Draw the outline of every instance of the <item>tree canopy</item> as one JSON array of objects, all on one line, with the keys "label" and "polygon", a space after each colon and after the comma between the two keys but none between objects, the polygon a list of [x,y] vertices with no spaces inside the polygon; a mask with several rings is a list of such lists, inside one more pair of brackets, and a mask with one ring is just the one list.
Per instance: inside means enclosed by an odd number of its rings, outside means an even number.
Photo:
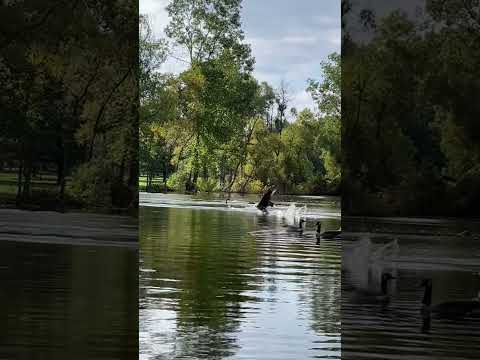
[{"label": "tree canopy", "polygon": [[[478,162],[479,153],[478,138],[480,133],[477,118],[480,112],[480,106],[475,99],[479,85],[478,78],[480,74],[479,51],[480,32],[476,19],[480,18],[479,10],[470,1],[427,1],[426,13],[413,17],[398,9],[379,18],[371,9],[361,9],[359,15],[349,13],[351,6],[345,5],[342,68],[343,107],[342,136],[344,175],[344,214],[435,215],[451,215],[474,214],[479,195],[480,173]],[[353,26],[363,25],[371,36],[367,41],[355,40]]]},{"label": "tree canopy", "polygon": [[[138,14],[133,2],[105,2],[100,5],[94,1],[67,1],[3,2],[1,6],[0,39],[0,78],[3,85],[0,90],[0,142],[2,147],[1,170],[15,173],[17,178],[16,204],[26,205],[38,202],[39,195],[51,203],[48,207],[63,208],[66,203],[77,206],[124,207],[135,206],[138,173],[137,148],[138,117],[137,66],[138,59],[137,34]],[[40,176],[55,176],[56,187],[40,192],[32,186]]]},{"label": "tree canopy", "polygon": [[[148,79],[140,83],[141,102],[140,119],[140,161],[141,175],[146,177],[145,190],[152,191],[262,192],[266,186],[276,186],[282,193],[334,193],[339,191],[341,174],[340,165],[340,56],[334,53],[319,68],[318,80],[310,80],[306,85],[317,105],[316,111],[290,108],[290,94],[285,82],[275,88],[267,83],[258,81],[253,74],[254,59],[249,45],[245,43],[240,18],[241,0],[204,0],[194,1],[172,0],[167,7],[171,22],[166,27],[167,39],[155,39],[146,20],[143,24],[140,54],[150,54],[151,60],[141,60],[140,64],[147,64],[141,73],[149,74]],[[161,71],[161,67],[151,72],[149,66],[165,60],[165,56],[154,55],[150,49],[162,49],[161,53],[178,59],[186,53],[187,69],[179,74],[169,74]],[[154,183],[157,176],[162,179],[162,184]]]}]

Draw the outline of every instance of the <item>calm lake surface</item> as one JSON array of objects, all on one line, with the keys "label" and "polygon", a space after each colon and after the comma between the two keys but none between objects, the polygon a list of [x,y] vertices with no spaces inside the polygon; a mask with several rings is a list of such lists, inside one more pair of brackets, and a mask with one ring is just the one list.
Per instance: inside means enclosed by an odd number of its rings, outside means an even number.
[{"label": "calm lake surface", "polygon": [[[400,360],[421,359],[480,359],[480,309],[464,316],[437,316],[433,314],[424,320],[420,312],[424,289],[420,284],[423,279],[432,279],[432,305],[446,301],[469,300],[478,299],[480,287],[480,239],[475,236],[460,236],[455,234],[466,228],[476,232],[480,227],[478,222],[466,222],[425,219],[388,219],[380,221],[378,219],[371,222],[373,227],[364,226],[363,232],[343,234],[342,313],[342,359],[396,359]],[[381,273],[391,273],[396,279],[390,281],[388,286],[389,302],[360,301],[359,289],[379,289]],[[390,229],[395,233],[385,233],[384,229]],[[366,232],[373,228],[375,232]]]},{"label": "calm lake surface", "polygon": [[[258,202],[258,196],[234,197],[227,206],[223,200],[214,196],[202,197],[141,193],[140,230],[140,359],[281,359],[340,358],[340,270],[341,250],[339,242],[325,241],[316,246],[314,223],[320,219],[325,229],[337,229],[340,224],[340,199],[329,197],[273,197],[276,205],[268,215],[264,215],[248,202]],[[301,235],[287,226],[301,215],[307,220],[307,230]]]},{"label": "calm lake surface", "polygon": [[[137,221],[115,217],[96,215],[78,215],[0,210],[0,359],[51,359],[55,360],[76,359],[135,359],[138,355],[138,273]],[[111,230],[116,223],[116,230]]]}]

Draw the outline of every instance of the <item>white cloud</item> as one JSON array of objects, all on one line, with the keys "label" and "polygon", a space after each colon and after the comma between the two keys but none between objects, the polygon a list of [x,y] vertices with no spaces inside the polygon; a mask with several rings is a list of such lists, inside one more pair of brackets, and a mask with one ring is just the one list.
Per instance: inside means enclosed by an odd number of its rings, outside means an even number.
[{"label": "white cloud", "polygon": [[314,111],[315,105],[311,96],[306,90],[303,90],[293,95],[292,105],[297,109],[298,113],[299,112],[306,108],[309,108]]},{"label": "white cloud", "polygon": [[298,36],[292,35],[294,36],[287,36],[281,39],[280,41],[286,44],[290,44],[295,45],[295,44],[300,45],[309,45],[314,44],[317,40],[315,37],[311,36]]},{"label": "white cloud", "polygon": [[[310,96],[305,90],[308,78],[320,78],[320,62],[326,59],[331,52],[340,52],[341,39],[340,16],[340,0],[301,0],[293,9],[290,0],[243,0],[242,25],[246,38],[245,42],[251,44],[252,52],[256,62],[254,74],[259,81],[265,81],[274,87],[278,87],[283,79],[289,84],[292,100],[290,106],[295,107],[300,111],[306,107],[314,110],[314,103]],[[164,37],[164,29],[169,20],[166,10],[169,0],[140,0],[140,12],[149,16],[156,36]],[[177,73],[185,69],[186,64],[171,57],[162,67],[163,71]]]},{"label": "white cloud", "polygon": [[334,27],[339,27],[340,25],[340,16],[336,17],[332,16],[320,15],[314,15],[313,18],[314,23],[321,26]]},{"label": "white cloud", "polygon": [[328,42],[332,46],[340,48],[341,44],[341,30],[340,28],[338,29],[330,29],[325,31],[323,37],[324,40]]},{"label": "white cloud", "polygon": [[169,4],[169,0],[139,0],[139,10],[140,14],[147,15],[150,21],[154,34],[158,37],[164,37],[164,29],[169,21],[169,17],[165,7]]}]

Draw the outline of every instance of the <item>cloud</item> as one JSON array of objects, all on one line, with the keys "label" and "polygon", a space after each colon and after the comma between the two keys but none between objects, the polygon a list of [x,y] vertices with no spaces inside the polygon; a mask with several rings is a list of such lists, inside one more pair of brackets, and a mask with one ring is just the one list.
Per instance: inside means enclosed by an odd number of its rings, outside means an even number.
[{"label": "cloud", "polygon": [[293,95],[292,103],[294,103],[297,110],[299,112],[306,108],[313,110],[315,109],[315,105],[313,100],[311,96],[306,90],[303,90]]},{"label": "cloud", "polygon": [[[328,55],[333,52],[340,52],[341,38],[340,11],[340,0],[303,0],[292,4],[291,0],[243,0],[242,19],[242,28],[245,34],[245,42],[251,44],[253,55],[256,61],[254,74],[259,81],[266,81],[274,87],[278,87],[283,79],[289,84],[292,100],[290,106],[301,110],[306,107],[314,110],[314,103],[310,96],[305,90],[308,78],[320,78],[320,62],[326,60]],[[140,0],[140,12],[149,15],[156,36],[164,36],[163,31],[169,20],[166,10],[169,0]],[[177,73],[185,69],[185,65],[181,62],[170,58],[161,70]]]},{"label": "cloud", "polygon": [[302,35],[297,36],[293,35],[295,36],[287,36],[281,39],[281,43],[282,42],[286,44],[299,45],[309,45],[313,44],[317,41],[315,37],[311,36],[300,36]]},{"label": "cloud", "polygon": [[321,26],[332,27],[339,27],[340,25],[340,16],[337,17],[324,15],[314,15],[312,18],[314,23]]},{"label": "cloud", "polygon": [[164,29],[169,21],[169,17],[165,7],[169,4],[169,0],[139,0],[139,10],[140,14],[147,15],[150,21],[154,34],[158,37],[164,37]]},{"label": "cloud", "polygon": [[338,47],[338,49],[340,49],[341,43],[341,32],[340,28],[338,29],[333,29],[325,31],[323,39],[329,43],[329,44],[335,46],[333,47]]},{"label": "cloud", "polygon": [[305,90],[309,78],[321,79],[320,68],[320,62],[326,60],[328,55],[334,52],[340,52],[341,39],[340,0],[304,0],[297,2],[292,7],[292,2],[288,0],[244,0],[242,13],[243,27],[246,37],[246,41],[252,45],[252,52],[256,59],[255,75],[259,80],[269,82],[273,87],[278,87],[283,79],[290,85],[292,96],[291,105],[299,110],[308,107],[314,111],[315,106],[310,96]]}]

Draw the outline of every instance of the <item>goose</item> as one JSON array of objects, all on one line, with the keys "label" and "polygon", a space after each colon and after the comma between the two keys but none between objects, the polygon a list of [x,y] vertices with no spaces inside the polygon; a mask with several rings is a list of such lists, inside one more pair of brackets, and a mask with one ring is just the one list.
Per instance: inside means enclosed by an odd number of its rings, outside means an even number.
[{"label": "goose", "polygon": [[318,221],[316,224],[316,236],[317,244],[319,244],[321,239],[321,223]]},{"label": "goose", "polygon": [[380,290],[372,289],[361,289],[356,291],[354,295],[354,301],[358,302],[375,303],[384,303],[389,301],[390,297],[388,293],[388,285],[389,281],[396,278],[389,273],[383,273],[381,277]]},{"label": "goose", "polygon": [[425,288],[422,303],[421,312],[424,318],[429,317],[431,313],[437,316],[437,317],[452,318],[462,317],[469,314],[479,307],[480,309],[480,299],[476,298],[467,300],[463,300],[449,301],[432,305],[432,279],[424,279],[420,286]]},{"label": "goose", "polygon": [[301,219],[300,220],[298,226],[286,225],[288,233],[289,232],[295,232],[301,234],[302,234],[304,230],[303,225],[306,221],[307,220]]},{"label": "goose", "polygon": [[316,236],[318,241],[321,239],[333,239],[341,234],[341,229],[336,230],[324,231],[325,232],[321,233],[321,223],[319,222],[316,223],[317,227]]},{"label": "goose", "polygon": [[372,252],[372,258],[377,259],[390,259],[394,258],[398,255],[399,249],[398,240],[396,237],[395,239],[388,243],[384,245],[379,247],[379,248]]},{"label": "goose", "polygon": [[272,207],[275,205],[271,201],[270,199],[273,194],[275,194],[276,190],[277,189],[269,189],[262,197],[262,198],[257,205],[257,208],[262,211],[267,213],[267,209],[270,205]]},{"label": "goose", "polygon": [[299,224],[297,230],[300,233],[302,233],[304,229],[303,226],[304,223],[306,223],[306,220],[302,219],[300,219]]},{"label": "goose", "polygon": [[458,233],[457,236],[466,237],[470,237],[472,235],[470,231],[469,230],[465,230],[463,231]]}]

